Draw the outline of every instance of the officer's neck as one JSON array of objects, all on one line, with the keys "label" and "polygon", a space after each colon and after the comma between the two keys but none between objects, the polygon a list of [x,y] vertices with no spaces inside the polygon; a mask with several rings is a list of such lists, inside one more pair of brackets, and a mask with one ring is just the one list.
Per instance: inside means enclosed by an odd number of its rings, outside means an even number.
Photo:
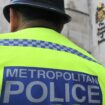
[{"label": "officer's neck", "polygon": [[20,24],[16,31],[21,30],[26,28],[37,27],[44,27],[52,29],[57,31],[60,32],[61,30],[61,29],[57,27],[59,26],[56,26],[52,23],[48,21],[43,20],[45,21],[41,20],[36,20],[38,21],[33,21],[25,22]]}]

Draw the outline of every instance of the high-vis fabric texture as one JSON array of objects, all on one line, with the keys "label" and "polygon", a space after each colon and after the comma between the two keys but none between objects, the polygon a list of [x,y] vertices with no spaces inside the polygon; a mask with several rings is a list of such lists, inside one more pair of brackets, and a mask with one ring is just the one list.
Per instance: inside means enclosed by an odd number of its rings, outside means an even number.
[{"label": "high-vis fabric texture", "polygon": [[96,59],[95,59],[89,54],[85,51],[77,46],[62,35],[51,29],[45,28],[27,28],[29,29],[20,30],[20,31],[7,34],[0,35],[0,105],[105,105],[105,70],[103,66],[99,64]]}]

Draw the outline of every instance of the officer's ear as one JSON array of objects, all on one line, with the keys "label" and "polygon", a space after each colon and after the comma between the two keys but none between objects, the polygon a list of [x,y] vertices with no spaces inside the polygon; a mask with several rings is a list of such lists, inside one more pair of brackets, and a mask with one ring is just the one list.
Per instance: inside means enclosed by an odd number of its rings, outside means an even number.
[{"label": "officer's ear", "polygon": [[13,8],[10,8],[10,26],[11,32],[17,31],[19,26],[19,15],[17,11]]}]

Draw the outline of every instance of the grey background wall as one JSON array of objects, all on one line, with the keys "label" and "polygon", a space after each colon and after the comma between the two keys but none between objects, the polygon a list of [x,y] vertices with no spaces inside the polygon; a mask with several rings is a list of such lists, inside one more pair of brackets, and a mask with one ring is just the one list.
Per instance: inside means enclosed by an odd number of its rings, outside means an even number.
[{"label": "grey background wall", "polygon": [[89,5],[89,0],[65,0],[65,4],[66,12],[72,17],[72,21],[68,24],[65,27],[64,34],[68,36],[67,37],[74,41],[76,43],[80,46],[85,49],[89,52],[91,52],[90,41],[91,43],[91,27],[89,11],[90,11],[89,8],[90,10]]},{"label": "grey background wall", "polygon": [[[94,56],[104,65],[105,65],[105,59],[102,59],[104,55],[104,53],[105,51],[102,51],[103,47],[101,45],[101,50],[97,43],[96,28],[94,27],[95,25],[94,21],[95,21],[96,2],[96,0],[65,0],[65,8],[67,13],[72,17],[72,21],[70,23],[66,24],[62,32],[62,33],[75,43],[79,46],[83,48],[93,55]],[[8,3],[9,0],[0,0],[0,26],[1,24],[0,29],[0,33],[4,33],[9,31],[9,25],[4,18],[2,14],[2,9],[5,4]]]},{"label": "grey background wall", "polygon": [[0,33],[4,33],[9,31],[9,25],[5,19],[4,20],[3,12],[3,8],[6,3],[8,3],[9,0],[0,0]]}]

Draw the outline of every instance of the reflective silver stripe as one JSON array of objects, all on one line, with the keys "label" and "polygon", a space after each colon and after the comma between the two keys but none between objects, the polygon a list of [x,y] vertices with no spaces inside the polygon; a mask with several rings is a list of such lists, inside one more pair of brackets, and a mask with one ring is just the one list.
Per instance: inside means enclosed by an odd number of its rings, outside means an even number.
[{"label": "reflective silver stripe", "polygon": [[42,48],[51,49],[59,51],[62,51],[74,54],[78,56],[93,62],[97,62],[95,60],[91,58],[86,55],[85,55],[78,51],[72,48],[61,45],[54,43],[45,41],[37,40],[22,39],[3,39],[1,40],[0,41],[0,46],[18,46],[31,47],[35,47]]}]

